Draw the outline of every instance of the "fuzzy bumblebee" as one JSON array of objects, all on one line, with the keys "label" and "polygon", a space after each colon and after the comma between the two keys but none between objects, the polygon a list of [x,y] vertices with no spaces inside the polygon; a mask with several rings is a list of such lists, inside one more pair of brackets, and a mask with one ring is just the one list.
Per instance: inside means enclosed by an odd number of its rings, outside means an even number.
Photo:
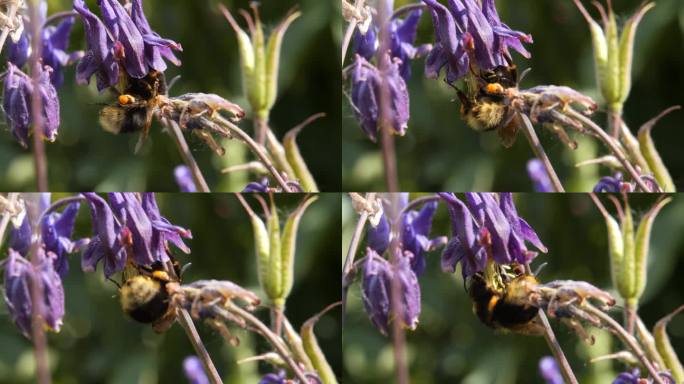
[{"label": "fuzzy bumblebee", "polygon": [[136,321],[146,324],[153,324],[155,331],[160,332],[164,331],[172,324],[175,319],[175,311],[171,305],[172,288],[177,285],[177,281],[172,280],[167,272],[163,270],[163,266],[159,263],[152,266],[152,268],[146,267],[139,267],[141,273],[127,279],[120,288],[120,300],[123,312]]}]

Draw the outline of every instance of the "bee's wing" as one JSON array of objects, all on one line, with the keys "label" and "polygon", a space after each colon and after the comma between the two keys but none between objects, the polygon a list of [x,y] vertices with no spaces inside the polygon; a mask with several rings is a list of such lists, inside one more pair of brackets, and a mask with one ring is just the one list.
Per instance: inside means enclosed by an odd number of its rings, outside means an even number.
[{"label": "bee's wing", "polygon": [[99,114],[99,120],[100,124],[105,131],[115,134],[121,133],[123,126],[126,111],[118,105],[107,105],[102,108]]}]

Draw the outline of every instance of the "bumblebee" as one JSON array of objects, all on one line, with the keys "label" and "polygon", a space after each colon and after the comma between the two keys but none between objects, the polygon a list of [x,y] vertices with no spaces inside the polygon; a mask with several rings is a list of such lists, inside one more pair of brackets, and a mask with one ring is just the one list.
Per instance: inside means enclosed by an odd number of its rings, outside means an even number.
[{"label": "bumblebee", "polygon": [[527,335],[543,335],[545,328],[535,319],[540,308],[530,302],[529,297],[540,283],[533,275],[520,272],[513,275],[509,273],[501,274],[488,278],[486,273],[479,272],[469,278],[467,290],[473,302],[473,311],[482,323],[496,330],[504,330]]},{"label": "bumblebee", "polygon": [[486,131],[497,130],[504,146],[509,147],[513,144],[518,130],[517,122],[513,119],[514,114],[510,106],[510,98],[517,90],[518,78],[517,67],[513,65],[506,66],[502,65],[491,70],[483,71],[469,84],[469,89],[475,90],[468,95],[458,90],[458,96],[461,102],[461,115],[469,126],[477,131]]},{"label": "bumblebee", "polygon": [[[151,267],[137,266],[139,273],[126,279],[119,289],[122,309],[132,319],[145,324],[152,324],[155,331],[162,332],[169,328],[175,319],[175,309],[170,305],[173,292],[180,282],[180,279],[172,279],[166,271],[162,263],[156,261]],[[174,268],[176,276],[180,276],[180,270],[177,263],[174,259]]]},{"label": "bumblebee", "polygon": [[160,96],[166,96],[167,88],[164,73],[153,70],[144,77],[140,79],[133,78],[124,73],[120,75],[123,79],[119,85],[113,89],[117,95],[117,101],[102,108],[99,114],[99,121],[104,130],[114,134],[138,132],[142,132],[136,150],[138,150],[147,137],[155,110],[160,103]]}]

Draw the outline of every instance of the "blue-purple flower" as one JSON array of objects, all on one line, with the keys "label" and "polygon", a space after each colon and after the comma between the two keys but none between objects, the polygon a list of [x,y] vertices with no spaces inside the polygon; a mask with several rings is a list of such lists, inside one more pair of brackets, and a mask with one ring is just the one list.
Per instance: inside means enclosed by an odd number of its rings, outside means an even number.
[{"label": "blue-purple flower", "polygon": [[[394,266],[388,261],[380,256],[371,248],[367,248],[362,287],[362,296],[365,310],[375,326],[382,334],[387,335],[390,321],[399,319],[404,326],[412,330],[416,328],[421,309],[420,294],[420,288],[416,275],[411,268],[408,255],[396,255],[397,260]],[[391,303],[393,279],[398,279],[399,285],[402,313],[394,315]]]},{"label": "blue-purple flower", "polygon": [[[31,78],[10,62],[5,79],[3,98],[3,107],[7,124],[20,145],[26,148],[28,144],[29,129],[34,121],[31,110],[31,99],[34,94],[34,89]],[[50,80],[52,69],[48,66],[40,68],[41,72],[38,87],[38,91],[42,101],[43,133],[42,138],[51,142],[57,138],[60,116],[59,102],[56,90]]]},{"label": "blue-purple flower", "polygon": [[[605,176],[601,178],[593,188],[593,193],[616,193],[625,192],[629,193],[636,191],[636,184],[633,180],[628,182],[624,180],[623,174],[621,172],[617,172],[612,176]],[[651,175],[640,175],[642,181],[648,186],[650,191],[662,191],[662,189],[655,178]]]},{"label": "blue-purple flower", "polygon": [[483,270],[489,258],[499,264],[519,263],[524,264],[530,262],[538,253],[528,249],[525,243],[530,243],[541,252],[547,251],[535,232],[524,219],[520,218],[513,202],[511,193],[500,193],[498,200],[493,193],[466,193],[466,200],[465,204],[452,193],[439,193],[449,208],[452,224],[452,236],[442,255],[442,269],[447,272],[454,272],[457,263],[461,262],[463,276],[470,276]]},{"label": "blue-purple flower", "polygon": [[120,65],[132,78],[141,78],[145,76],[152,70],[164,71],[166,67],[162,57],[179,64],[171,49],[181,51],[181,45],[169,40],[163,39],[151,29],[144,15],[140,0],[133,0],[130,14],[118,0],[98,0],[104,22],[88,9],[83,0],[74,0],[74,9],[81,17],[84,23],[88,49],[83,58],[78,64],[76,76],[79,83],[84,84],[88,83],[92,75],[96,75],[98,91],[118,84]]},{"label": "blue-purple flower", "polygon": [[430,8],[435,34],[435,42],[426,62],[425,73],[428,78],[437,78],[442,70],[446,68],[446,82],[452,83],[466,75],[470,68],[478,68],[482,70],[489,70],[501,65],[506,65],[510,60],[509,48],[516,50],[524,56],[529,58],[529,54],[524,48],[522,43],[532,43],[531,36],[511,29],[505,24],[501,22],[495,7],[494,0],[449,0],[448,7],[441,4],[436,0],[422,0]]},{"label": "blue-purple flower", "polygon": [[38,262],[36,266],[10,247],[7,259],[3,261],[4,267],[4,297],[10,316],[22,333],[29,338],[31,334],[31,316],[34,305],[31,294],[31,280],[35,278],[40,284],[42,289],[40,292],[42,301],[38,307],[46,329],[58,332],[61,326],[64,315],[64,293],[61,278],[54,269],[52,260],[49,259],[55,256],[38,246],[36,258]]},{"label": "blue-purple flower", "polygon": [[558,366],[554,358],[550,356],[544,356],[539,362],[539,368],[540,376],[544,379],[546,384],[563,384],[564,380],[561,374]]},{"label": "blue-purple flower", "polygon": [[269,181],[267,177],[263,177],[260,181],[256,182],[249,182],[241,192],[242,193],[265,193],[269,191]]},{"label": "blue-purple flower", "polygon": [[553,192],[554,189],[548,174],[546,170],[543,165],[542,161],[536,158],[528,160],[527,167],[527,171],[529,176],[533,183],[535,193],[536,192]]},{"label": "blue-purple flower", "polygon": [[[36,22],[42,26],[41,37],[42,44],[41,53],[42,64],[52,68],[51,81],[55,87],[59,87],[63,82],[63,67],[75,62],[83,56],[83,51],[67,52],[71,28],[74,22],[74,16],[68,16],[56,26],[49,25],[45,25],[47,13],[47,3],[43,0],[39,4],[39,17],[36,21],[31,20],[30,23]],[[9,61],[21,69],[27,61],[30,53],[31,45],[29,33],[30,28],[26,28],[17,42],[8,41],[8,48],[9,52],[8,57]]]},{"label": "blue-purple flower", "polygon": [[197,190],[196,186],[192,177],[190,170],[187,166],[183,165],[178,165],[174,170],[174,174],[175,180],[180,189],[181,192],[196,192]]},{"label": "blue-purple flower", "polygon": [[182,238],[191,238],[191,232],[183,228],[173,225],[160,214],[153,194],[144,194],[141,201],[135,193],[110,193],[108,197],[109,203],[95,193],[84,193],[83,196],[88,200],[91,210],[94,235],[82,258],[82,269],[87,272],[94,271],[98,262],[104,258],[104,274],[108,277],[124,268],[128,259],[139,265],[150,265],[156,262],[165,262],[169,260],[168,247],[168,241],[186,253],[190,252],[189,248],[183,243]]},{"label": "blue-purple flower", "polygon": [[187,379],[190,384],[208,384],[209,382],[208,378],[204,370],[204,368],[199,358],[193,355],[185,358],[183,362],[183,371]]},{"label": "blue-purple flower", "polygon": [[259,384],[286,384],[287,382],[286,372],[283,370],[279,370],[278,373],[270,373],[263,376],[258,383]]},{"label": "blue-purple flower", "polygon": [[384,70],[379,69],[357,54],[352,73],[351,97],[353,113],[364,131],[371,141],[376,142],[379,128],[381,107],[381,87],[386,85],[388,100],[386,104],[388,109],[385,116],[387,127],[392,133],[403,136],[407,129],[409,117],[409,96],[405,81],[399,71],[399,61],[388,62]]}]

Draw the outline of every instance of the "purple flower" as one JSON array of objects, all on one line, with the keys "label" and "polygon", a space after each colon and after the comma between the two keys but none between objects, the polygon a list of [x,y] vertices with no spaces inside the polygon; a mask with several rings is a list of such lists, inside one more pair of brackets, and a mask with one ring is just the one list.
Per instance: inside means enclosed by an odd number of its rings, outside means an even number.
[{"label": "purple flower", "polygon": [[535,193],[536,192],[553,192],[554,190],[551,181],[547,172],[543,165],[542,161],[536,158],[528,160],[527,167],[527,171],[529,176],[533,183]]},{"label": "purple flower", "polygon": [[150,68],[163,73],[167,67],[163,59],[164,58],[168,60],[177,66],[181,64],[171,50],[182,51],[182,46],[178,43],[168,39],[161,38],[160,35],[152,30],[144,14],[142,4],[142,0],[132,0],[132,4],[131,17],[134,23],[142,35],[144,46],[144,56],[146,65]]},{"label": "purple flower", "polygon": [[[410,77],[410,60],[423,55],[431,50],[431,45],[427,44],[415,48],[414,44],[416,37],[418,23],[422,14],[422,10],[418,9],[413,11],[404,19],[394,19],[389,24],[390,54],[392,59],[398,59],[400,75],[407,81]],[[377,52],[379,47],[378,34],[378,26],[372,25],[364,35],[358,28],[354,36],[355,52],[370,62]]]},{"label": "purple flower", "polygon": [[107,277],[124,268],[127,260],[132,260],[135,264],[149,266],[156,262],[165,262],[169,260],[169,241],[184,252],[189,254],[190,250],[184,243],[182,238],[191,238],[191,232],[183,228],[173,225],[160,214],[154,195],[150,193],[143,194],[142,200],[134,193],[109,193],[108,202],[95,193],[83,193],[84,197],[88,200],[91,210],[94,237],[84,253],[82,261],[83,271],[90,272],[94,271],[98,262],[104,258],[104,272]]},{"label": "purple flower", "polygon": [[183,362],[183,370],[185,375],[187,379],[190,384],[208,384],[209,382],[208,378],[204,370],[204,368],[199,358],[193,355],[185,358]]},{"label": "purple flower", "polygon": [[196,192],[197,190],[189,168],[184,165],[178,165],[174,170],[174,174],[175,180],[179,187],[181,192]]},{"label": "purple flower", "polygon": [[[362,296],[365,310],[375,326],[382,334],[387,335],[390,319],[398,317],[404,326],[414,330],[417,326],[421,308],[420,297],[420,287],[416,276],[410,266],[410,261],[408,255],[397,255],[397,265],[393,266],[385,259],[381,257],[371,248],[367,248],[362,287]],[[399,279],[400,293],[403,312],[394,317],[391,309],[392,279]]]},{"label": "purple flower", "polygon": [[554,358],[550,356],[545,356],[540,360],[539,364],[539,368],[540,376],[545,380],[546,384],[563,384],[564,380],[561,374],[558,366]]},{"label": "purple flower", "polygon": [[240,192],[243,193],[265,193],[269,191],[269,182],[268,178],[264,177],[258,182],[251,182]]},{"label": "purple flower", "polygon": [[13,64],[18,67],[22,67],[27,61],[29,56],[30,50],[30,41],[28,35],[29,34],[25,32],[20,35],[18,42],[13,42],[11,38],[7,43],[8,45],[8,60]]},{"label": "purple flower", "polygon": [[30,285],[33,278],[39,279],[42,288],[41,295],[42,302],[39,307],[42,312],[41,316],[47,329],[57,332],[61,327],[64,314],[64,293],[61,279],[54,269],[50,258],[55,257],[50,253],[46,254],[43,248],[39,247],[36,256],[39,264],[35,266],[14,250],[10,248],[7,259],[3,261],[5,270],[4,277],[4,297],[10,316],[25,337],[31,338],[31,317],[33,306]]},{"label": "purple flower", "polygon": [[381,71],[357,54],[352,75],[352,86],[351,93],[353,113],[364,131],[374,143],[377,139],[381,100],[381,86],[385,83],[388,88],[388,94],[389,98],[387,116],[388,123],[393,133],[401,136],[405,134],[409,117],[409,97],[406,84],[399,71],[399,61],[389,62],[385,70]]},{"label": "purple flower", "polygon": [[30,114],[31,96],[33,89],[30,78],[19,69],[11,63],[8,63],[8,69],[5,79],[3,97],[3,107],[5,114],[5,118],[10,130],[20,144],[26,148],[28,145],[28,137],[31,120]]},{"label": "purple flower", "polygon": [[402,250],[411,252],[413,256],[411,259],[411,269],[419,276],[424,272],[426,265],[426,261],[423,253],[434,247],[434,243],[428,238],[432,224],[432,220],[438,204],[436,201],[425,203],[420,211],[412,210],[405,213],[401,218],[401,238]]},{"label": "purple flower", "polygon": [[462,272],[464,276],[469,276],[484,269],[489,256],[497,263],[502,264],[519,263],[523,264],[531,261],[538,253],[527,249],[526,243],[530,243],[542,252],[547,252],[546,248],[541,242],[537,235],[527,222],[518,216],[510,193],[500,193],[498,202],[493,193],[466,193],[466,205],[452,193],[440,193],[441,197],[447,202],[452,220],[452,237],[442,255],[442,269],[446,272],[453,272],[457,263],[462,260]]},{"label": "purple flower", "polygon": [[118,84],[119,69],[119,65],[114,55],[114,43],[102,21],[93,13],[88,9],[83,0],[74,0],[73,7],[76,12],[80,15],[84,25],[87,47],[85,54],[77,66],[76,73],[76,79],[79,84],[85,84],[89,83],[91,76],[96,75],[97,83],[97,87],[99,91],[114,85]]},{"label": "purple flower", "polygon": [[386,215],[383,213],[376,227],[369,226],[366,237],[367,246],[374,250],[377,254],[382,255],[389,246],[390,238],[390,226]]},{"label": "purple flower", "polygon": [[529,58],[529,53],[522,47],[522,42],[531,43],[532,39],[530,35],[511,30],[507,25],[501,23],[494,5],[494,0],[484,0],[480,3],[475,0],[450,0],[447,7],[441,4],[436,0],[422,0],[430,8],[435,32],[435,43],[426,61],[425,73],[428,78],[437,78],[442,69],[446,68],[446,81],[451,84],[465,75],[471,67],[476,67],[482,70],[489,70],[501,65],[506,65],[510,58],[509,48],[512,48]]},{"label": "purple flower", "polygon": [[285,384],[287,383],[286,378],[286,372],[283,370],[279,370],[278,373],[269,373],[262,377],[258,384]]},{"label": "purple flower", "polygon": [[142,35],[126,10],[118,0],[98,0],[104,23],[114,41],[115,51],[115,56],[123,66],[128,75],[134,78],[143,78],[148,72],[144,59],[144,45]]},{"label": "purple flower", "polygon": [[611,384],[640,384],[640,371],[637,367],[631,371],[625,372],[620,373]]}]

